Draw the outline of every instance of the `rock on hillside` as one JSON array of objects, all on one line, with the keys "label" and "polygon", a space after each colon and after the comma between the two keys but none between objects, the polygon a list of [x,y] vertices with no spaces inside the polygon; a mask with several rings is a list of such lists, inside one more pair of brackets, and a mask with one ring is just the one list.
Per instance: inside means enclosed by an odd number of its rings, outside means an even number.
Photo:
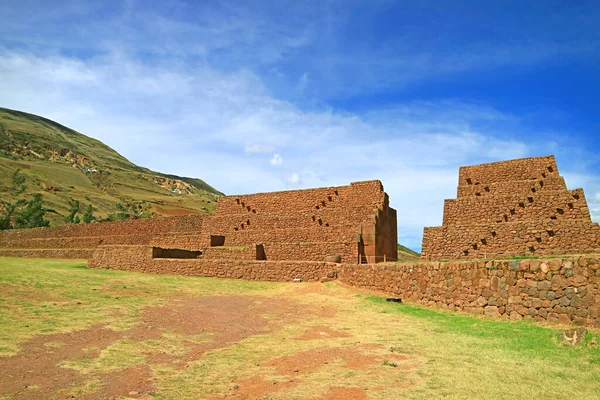
[{"label": "rock on hillside", "polygon": [[[30,198],[34,193],[42,193],[45,207],[51,210],[47,216],[55,226],[62,225],[69,212],[69,199],[79,200],[82,207],[92,204],[96,217],[103,217],[117,213],[139,216],[180,215],[214,211],[217,196],[221,193],[200,179],[163,174],[136,165],[103,143],[53,121],[36,115],[0,107],[0,200],[7,201]],[[25,190],[17,196],[12,179],[17,170],[25,179]]]}]

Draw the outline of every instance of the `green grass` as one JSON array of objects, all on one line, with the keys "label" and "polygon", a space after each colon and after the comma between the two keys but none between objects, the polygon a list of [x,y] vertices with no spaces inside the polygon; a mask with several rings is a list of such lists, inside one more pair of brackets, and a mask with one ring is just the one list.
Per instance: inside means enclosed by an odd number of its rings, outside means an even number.
[{"label": "green grass", "polygon": [[[573,348],[558,342],[557,333],[561,327],[522,321],[497,320],[403,303],[387,303],[383,298],[350,290],[335,283],[274,283],[192,277],[157,275],[86,269],[83,261],[0,258],[0,358],[18,354],[26,340],[36,335],[82,330],[99,323],[122,332],[136,326],[144,309],[153,306],[177,307],[181,300],[205,296],[258,295],[265,302],[295,304],[293,312],[272,310],[260,317],[274,323],[281,322],[277,328],[256,333],[206,352],[202,357],[181,368],[165,363],[151,361],[147,354],[158,352],[180,358],[192,343],[210,343],[214,335],[199,331],[188,334],[165,330],[161,337],[137,341],[124,337],[101,349],[93,356],[62,361],[59,366],[76,370],[87,378],[84,383],[61,392],[62,397],[84,393],[95,393],[102,388],[102,374],[141,364],[149,365],[155,378],[153,399],[192,399],[231,394],[243,389],[245,380],[261,378],[274,390],[277,382],[290,385],[263,395],[266,399],[301,399],[321,396],[332,386],[363,388],[371,399],[420,399],[443,398],[457,399],[580,398],[600,398],[600,352],[598,330],[588,333],[585,344]],[[285,374],[268,365],[274,360],[316,351],[328,347],[339,349],[341,356],[328,360],[313,371]],[[359,369],[349,367],[343,355],[345,350],[376,358]],[[295,340],[314,327],[323,327],[335,332],[345,332],[343,336]],[[59,349],[64,343],[49,341],[45,346],[50,349]],[[334,312],[319,313],[326,307]],[[295,313],[308,310],[294,319]]]},{"label": "green grass", "polygon": [[[119,212],[116,203],[140,204],[156,215],[178,215],[187,210],[190,214],[215,211],[216,195],[222,194],[200,179],[181,177],[159,173],[137,166],[103,143],[45,118],[0,107],[0,200],[13,200],[12,175],[17,168],[25,177],[26,190],[18,198],[28,199],[35,193],[43,193],[45,207],[56,211],[46,215],[54,226],[63,225],[69,209],[68,200],[72,198],[80,201],[82,205],[93,204],[96,217],[105,217],[109,214]],[[155,177],[180,180],[192,186],[191,192],[180,195],[172,193],[154,182]],[[99,171],[86,173],[83,168],[89,164]],[[72,152],[63,156],[56,156],[56,152],[67,151]],[[83,157],[86,161],[81,164],[74,155]]]}]

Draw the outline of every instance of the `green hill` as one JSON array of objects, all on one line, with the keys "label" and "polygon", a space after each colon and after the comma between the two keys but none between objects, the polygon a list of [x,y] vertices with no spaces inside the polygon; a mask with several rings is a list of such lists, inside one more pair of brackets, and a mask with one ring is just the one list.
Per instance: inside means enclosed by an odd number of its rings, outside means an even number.
[{"label": "green hill", "polygon": [[[80,201],[82,210],[88,204],[92,204],[95,217],[106,218],[109,214],[124,213],[139,216],[170,216],[214,211],[217,196],[221,193],[200,179],[158,173],[134,164],[103,143],[43,117],[0,107],[0,200],[11,201],[18,199],[30,199],[34,193],[42,193],[45,207],[51,210],[46,217],[56,226],[65,224],[64,219],[69,213],[69,199]],[[16,169],[25,179],[25,190],[19,195],[15,194],[13,179]]]},{"label": "green hill", "polygon": [[398,261],[414,261],[419,260],[421,255],[418,253],[400,244],[398,244]]}]

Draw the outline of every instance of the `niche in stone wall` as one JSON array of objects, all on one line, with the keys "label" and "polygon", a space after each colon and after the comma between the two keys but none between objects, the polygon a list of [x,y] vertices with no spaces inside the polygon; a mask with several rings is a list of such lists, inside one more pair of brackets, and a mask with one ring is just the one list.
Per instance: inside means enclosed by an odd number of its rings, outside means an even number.
[{"label": "niche in stone wall", "polygon": [[267,260],[267,259],[263,244],[257,244],[256,247],[256,260]]},{"label": "niche in stone wall", "polygon": [[201,258],[203,253],[202,251],[194,251],[178,249],[168,249],[157,247],[152,247],[152,258],[161,258],[184,259],[194,259]]},{"label": "niche in stone wall", "polygon": [[211,247],[224,246],[225,242],[225,236],[221,235],[210,235],[210,245]]}]

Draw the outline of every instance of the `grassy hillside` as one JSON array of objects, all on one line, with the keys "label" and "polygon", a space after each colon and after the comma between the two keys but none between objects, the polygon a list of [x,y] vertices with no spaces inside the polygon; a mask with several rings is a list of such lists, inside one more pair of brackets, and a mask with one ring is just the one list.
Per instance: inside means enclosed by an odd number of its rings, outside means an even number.
[{"label": "grassy hillside", "polygon": [[[47,216],[54,226],[62,225],[69,209],[68,199],[80,200],[82,207],[92,203],[95,216],[103,217],[126,210],[131,213],[146,216],[165,216],[207,212],[214,210],[219,192],[202,180],[158,173],[134,164],[101,142],[48,119],[23,112],[0,108],[0,200],[30,199],[33,193],[42,193],[45,207],[52,210]],[[25,191],[16,197],[12,177],[17,168],[25,178]]]},{"label": "grassy hillside", "polygon": [[398,244],[398,261],[412,261],[420,259],[420,254],[400,244]]}]

